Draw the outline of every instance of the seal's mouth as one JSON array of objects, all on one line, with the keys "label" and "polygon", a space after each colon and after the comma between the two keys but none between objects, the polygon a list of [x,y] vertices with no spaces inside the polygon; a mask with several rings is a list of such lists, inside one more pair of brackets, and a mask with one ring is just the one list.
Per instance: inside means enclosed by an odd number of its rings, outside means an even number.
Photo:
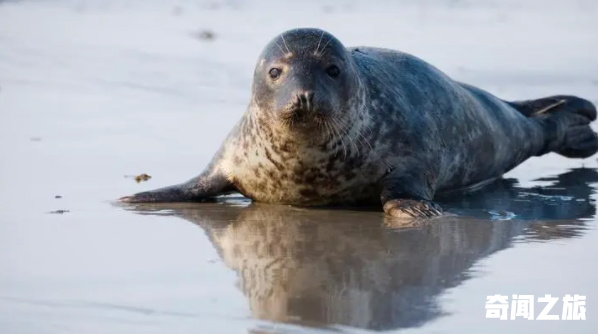
[{"label": "seal's mouth", "polygon": [[286,109],[280,113],[280,120],[286,125],[291,128],[301,128],[306,129],[310,128],[319,129],[323,127],[329,118],[326,113],[320,110],[290,109]]},{"label": "seal's mouth", "polygon": [[330,113],[328,113],[326,108],[323,108],[318,101],[314,101],[313,96],[313,92],[309,91],[297,93],[281,111],[280,117],[282,121],[291,127],[312,128],[321,128],[327,120]]},{"label": "seal's mouth", "polygon": [[280,111],[277,118],[277,122],[282,126],[283,130],[282,132],[292,136],[296,136],[302,140],[320,145],[342,137],[347,135],[348,125],[347,119],[336,113],[334,113],[332,108],[320,107],[319,103],[316,108],[313,104],[302,104],[300,105],[293,105]]}]

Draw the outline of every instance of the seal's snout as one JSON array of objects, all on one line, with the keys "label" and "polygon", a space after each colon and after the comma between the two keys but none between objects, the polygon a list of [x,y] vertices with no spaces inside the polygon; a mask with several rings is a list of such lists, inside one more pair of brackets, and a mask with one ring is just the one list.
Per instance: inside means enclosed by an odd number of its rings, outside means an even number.
[{"label": "seal's snout", "polygon": [[293,106],[296,110],[297,111],[303,111],[308,112],[313,111],[313,95],[314,95],[313,91],[304,91],[297,93],[294,98],[293,105]]},{"label": "seal's snout", "polygon": [[292,93],[286,105],[281,109],[280,117],[283,122],[294,127],[299,126],[307,128],[311,128],[315,125],[320,124],[321,122],[326,116],[327,105],[320,100],[318,98],[315,94],[314,90],[299,89]]}]

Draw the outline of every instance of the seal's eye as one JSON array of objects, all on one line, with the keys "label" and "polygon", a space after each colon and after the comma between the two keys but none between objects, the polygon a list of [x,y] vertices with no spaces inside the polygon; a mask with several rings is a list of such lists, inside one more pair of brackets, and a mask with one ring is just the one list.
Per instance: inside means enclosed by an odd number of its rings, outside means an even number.
[{"label": "seal's eye", "polygon": [[337,66],[333,65],[330,65],[326,70],[326,72],[330,77],[335,78],[339,76],[340,74],[340,70]]},{"label": "seal's eye", "polygon": [[271,79],[275,80],[279,78],[282,72],[282,70],[278,68],[273,68],[269,70],[269,75]]}]

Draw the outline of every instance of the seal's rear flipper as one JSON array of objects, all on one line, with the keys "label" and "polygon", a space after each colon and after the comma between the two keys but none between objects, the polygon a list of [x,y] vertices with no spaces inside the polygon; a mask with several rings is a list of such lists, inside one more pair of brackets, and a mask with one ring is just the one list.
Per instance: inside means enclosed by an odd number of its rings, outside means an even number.
[{"label": "seal's rear flipper", "polygon": [[517,110],[527,117],[530,117],[550,111],[553,109],[566,103],[577,100],[581,100],[588,103],[592,105],[589,101],[584,100],[574,96],[564,95],[554,95],[556,96],[551,96],[533,100],[515,101],[505,101],[510,105]]},{"label": "seal's rear flipper", "polygon": [[545,136],[545,146],[537,156],[541,155],[552,152],[571,158],[586,158],[591,156],[598,152],[598,135],[590,128],[590,123],[597,119],[597,112],[596,108],[590,101],[574,96],[552,96],[536,100],[509,102],[509,104],[526,116],[530,118],[538,120],[544,128]]}]

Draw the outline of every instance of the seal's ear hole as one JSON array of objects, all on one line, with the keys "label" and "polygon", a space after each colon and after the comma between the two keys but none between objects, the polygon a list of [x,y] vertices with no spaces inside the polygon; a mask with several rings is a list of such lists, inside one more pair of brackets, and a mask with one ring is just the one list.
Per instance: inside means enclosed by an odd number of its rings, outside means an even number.
[{"label": "seal's ear hole", "polygon": [[269,71],[269,75],[271,79],[275,80],[279,78],[282,73],[282,70],[278,68],[271,68]]},{"label": "seal's ear hole", "polygon": [[325,70],[328,75],[333,78],[335,78],[339,76],[340,74],[340,69],[335,65],[331,65]]}]

